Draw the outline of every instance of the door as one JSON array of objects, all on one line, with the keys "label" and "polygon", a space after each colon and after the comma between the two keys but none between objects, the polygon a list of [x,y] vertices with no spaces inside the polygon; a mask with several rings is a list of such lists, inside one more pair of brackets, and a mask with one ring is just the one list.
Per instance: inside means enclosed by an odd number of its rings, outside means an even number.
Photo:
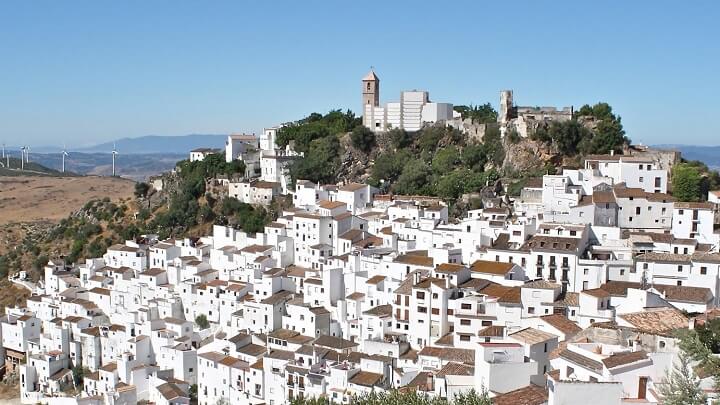
[{"label": "door", "polygon": [[646,395],[647,387],[648,377],[639,377],[638,394],[638,399],[646,399]]}]

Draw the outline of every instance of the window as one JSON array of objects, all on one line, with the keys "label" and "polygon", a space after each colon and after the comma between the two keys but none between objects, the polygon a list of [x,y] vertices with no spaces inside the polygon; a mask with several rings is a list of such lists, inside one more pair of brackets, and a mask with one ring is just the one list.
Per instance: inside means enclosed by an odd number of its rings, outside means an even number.
[{"label": "window", "polygon": [[641,209],[640,207],[636,207],[636,214],[639,215],[641,214]]},{"label": "window", "polygon": [[461,305],[461,309],[466,310],[470,310],[472,307],[472,305],[468,303],[462,303]]},{"label": "window", "polygon": [[416,294],[416,298],[419,299],[425,299],[425,293],[423,292],[417,292]]},{"label": "window", "polygon": [[468,319],[461,319],[460,321],[460,325],[467,326],[469,326],[471,323],[472,322]]},{"label": "window", "polygon": [[682,281],[680,280],[677,281],[677,286],[682,286]]},{"label": "window", "polygon": [[417,308],[417,312],[420,313],[427,313],[427,307],[422,306],[418,306]]},{"label": "window", "polygon": [[678,272],[682,272],[683,268],[683,267],[682,265],[678,265],[678,269],[677,267]]},{"label": "window", "polygon": [[707,267],[704,266],[700,268],[700,274],[702,275],[706,275],[707,273]]},{"label": "window", "polygon": [[534,314],[535,312],[535,308],[533,307],[528,307],[528,314]]},{"label": "window", "polygon": [[460,336],[460,340],[463,341],[470,341],[470,335],[462,334]]}]

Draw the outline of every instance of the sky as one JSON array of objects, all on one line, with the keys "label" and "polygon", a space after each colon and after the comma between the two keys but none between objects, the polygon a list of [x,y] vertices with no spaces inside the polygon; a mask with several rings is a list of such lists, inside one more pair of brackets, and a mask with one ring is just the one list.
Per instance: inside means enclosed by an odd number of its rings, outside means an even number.
[{"label": "sky", "polygon": [[258,132],[267,127],[338,108],[358,111],[361,105],[360,80],[373,65],[381,81],[381,103],[398,100],[400,90],[427,89],[433,101],[463,104],[491,102],[497,109],[500,90],[512,88],[517,105],[565,106],[606,101],[621,118],[628,135],[635,143],[652,144],[674,143],[720,145],[720,78],[720,1],[612,1],[587,3],[574,0],[493,2],[475,1],[432,2],[414,1],[144,1],[49,1],[3,0],[0,4],[0,142],[15,145],[80,147],[125,137],[203,133]]}]

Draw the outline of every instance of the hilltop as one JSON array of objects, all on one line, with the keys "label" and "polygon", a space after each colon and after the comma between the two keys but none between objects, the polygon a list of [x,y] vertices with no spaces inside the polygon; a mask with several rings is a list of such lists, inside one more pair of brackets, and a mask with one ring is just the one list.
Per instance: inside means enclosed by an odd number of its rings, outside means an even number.
[{"label": "hilltop", "polygon": [[87,153],[109,153],[114,147],[122,154],[181,154],[186,155],[190,150],[201,147],[219,148],[224,146],[227,135],[219,134],[188,134],[190,135],[170,136],[164,136],[152,135],[129,138],[124,138],[87,147],[75,148],[73,151]]},{"label": "hilltop", "polygon": [[[73,176],[74,174],[69,172],[63,173],[58,170],[52,169],[45,166],[34,161],[27,162],[23,165],[19,158],[11,157],[8,159],[0,159],[0,176],[8,176],[6,177],[15,176]],[[24,170],[20,170],[22,166]]]}]

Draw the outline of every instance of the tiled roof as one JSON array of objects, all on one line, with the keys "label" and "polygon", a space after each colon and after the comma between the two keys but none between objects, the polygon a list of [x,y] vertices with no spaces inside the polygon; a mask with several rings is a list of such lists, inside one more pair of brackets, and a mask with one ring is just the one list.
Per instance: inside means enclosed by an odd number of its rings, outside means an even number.
[{"label": "tiled roof", "polygon": [[531,384],[528,386],[496,396],[492,400],[493,405],[542,405],[547,403],[548,399],[548,392],[546,388]]},{"label": "tiled roof", "polygon": [[532,345],[559,338],[556,335],[536,329],[529,327],[513,333],[507,336],[524,343]]},{"label": "tiled roof", "polygon": [[448,375],[461,376],[470,376],[474,375],[474,367],[469,365],[455,362],[448,362],[435,374],[436,378],[443,378]]},{"label": "tiled roof", "polygon": [[602,373],[603,367],[603,363],[599,361],[592,359],[573,351],[569,349],[565,349],[559,353],[559,357],[564,359],[570,362],[592,371],[596,373]]},{"label": "tiled roof", "polygon": [[559,314],[552,314],[550,315],[541,316],[540,319],[541,319],[553,327],[566,335],[571,336],[576,334],[583,330],[578,325],[570,320],[566,316]]},{"label": "tiled roof", "polygon": [[671,333],[678,329],[687,328],[689,325],[688,318],[679,310],[672,308],[658,308],[656,309],[648,309],[644,311],[618,315],[618,317],[626,321],[633,327],[641,331],[653,334],[666,335]]},{"label": "tiled roof", "polygon": [[339,350],[343,350],[358,346],[358,343],[353,342],[348,340],[337,337],[326,335],[324,335],[317,338],[313,343],[313,344]]},{"label": "tiled roof", "polygon": [[366,371],[360,371],[351,378],[350,378],[349,382],[355,384],[368,387],[379,385],[383,378],[383,374],[374,373]]},{"label": "tiled roof", "polygon": [[507,262],[501,262],[482,260],[477,260],[473,262],[470,268],[474,272],[488,274],[505,275],[513,268],[514,264]]},{"label": "tiled roof", "polygon": [[462,363],[470,365],[474,365],[475,355],[475,351],[471,349],[449,348],[443,347],[424,346],[417,355],[421,356],[436,357],[442,360]]},{"label": "tiled roof", "polygon": [[645,360],[648,358],[646,352],[642,351],[637,351],[633,352],[624,352],[616,353],[602,360],[602,363],[609,369]]}]

